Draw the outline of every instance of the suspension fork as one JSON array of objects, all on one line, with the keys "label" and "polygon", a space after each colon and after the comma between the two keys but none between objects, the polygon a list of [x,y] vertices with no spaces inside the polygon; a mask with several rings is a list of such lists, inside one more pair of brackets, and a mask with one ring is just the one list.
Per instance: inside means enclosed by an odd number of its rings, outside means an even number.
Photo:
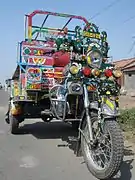
[{"label": "suspension fork", "polygon": [[86,121],[88,126],[88,130],[90,137],[90,141],[92,144],[93,140],[93,137],[92,124],[89,112],[89,105],[90,105],[89,101],[87,88],[85,84],[83,85],[84,91],[84,106],[86,114]]}]

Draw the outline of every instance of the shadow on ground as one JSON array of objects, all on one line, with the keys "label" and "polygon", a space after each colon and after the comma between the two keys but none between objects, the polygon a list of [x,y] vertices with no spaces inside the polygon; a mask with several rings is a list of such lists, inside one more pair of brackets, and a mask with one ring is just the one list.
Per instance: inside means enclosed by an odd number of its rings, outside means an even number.
[{"label": "shadow on ground", "polygon": [[[19,135],[31,134],[38,139],[60,139],[65,143],[59,144],[58,143],[58,147],[68,147],[75,152],[76,148],[77,137],[78,135],[77,131],[73,130],[73,128],[68,124],[63,123],[59,122],[43,123],[45,122],[35,122],[37,123],[30,124],[26,124],[19,129]],[[118,174],[119,177],[114,178],[111,180],[131,180],[132,176],[131,170],[133,169],[133,168],[132,164],[134,160],[133,157],[134,154],[130,146],[126,147],[125,146],[124,155],[126,156],[124,162],[123,162],[119,173]],[[80,155],[81,157],[81,154]]]},{"label": "shadow on ground", "polygon": [[[77,139],[78,133],[77,131],[72,128],[70,124],[58,122],[44,123],[46,122],[35,122],[37,123],[29,124],[25,124],[24,126],[20,127],[18,134],[20,135],[31,134],[38,139],[61,139],[64,143],[60,144],[58,144],[58,147],[62,147],[67,146],[75,152]],[[65,143],[66,142],[66,145]]]}]

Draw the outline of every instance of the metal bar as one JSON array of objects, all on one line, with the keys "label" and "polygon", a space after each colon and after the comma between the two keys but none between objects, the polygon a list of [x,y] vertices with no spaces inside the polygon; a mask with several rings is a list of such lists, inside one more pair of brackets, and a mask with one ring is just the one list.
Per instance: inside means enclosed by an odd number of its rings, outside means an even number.
[{"label": "metal bar", "polygon": [[20,44],[20,60],[18,61],[22,62],[22,57],[21,52],[22,54],[22,48],[21,50],[22,46],[22,41]]},{"label": "metal bar", "polygon": [[[40,28],[40,30],[42,29],[49,15],[47,15],[44,20]],[[41,31],[39,31],[36,36],[35,39],[35,41],[38,37],[40,32]]]},{"label": "metal bar", "polygon": [[[51,30],[54,31],[52,30],[60,31],[64,29],[54,28],[50,28],[44,27],[41,29],[46,30]],[[32,26],[32,28],[39,29],[41,28],[37,26]],[[75,33],[74,32],[76,31],[70,30],[67,31]]]},{"label": "metal bar", "polygon": [[83,21],[87,24],[88,24],[88,20],[85,18],[81,16],[73,15],[66,14],[53,12],[38,10],[33,11],[31,14],[29,14],[30,19],[37,14],[45,14],[50,15],[63,17],[68,18],[69,17],[70,18],[79,19]]},{"label": "metal bar", "polygon": [[[38,32],[48,33],[47,32],[47,30],[37,30],[33,31],[32,35],[33,35]],[[56,35],[64,35],[64,32],[50,32],[52,31],[48,32],[49,33]],[[74,36],[74,34],[70,33],[67,34],[70,36]]]},{"label": "metal bar", "polygon": [[59,13],[53,12],[44,11],[40,10],[36,10],[34,11],[30,14],[28,16],[28,40],[31,41],[32,39],[32,20],[33,16],[35,16],[37,14],[50,15],[62,17],[67,18],[78,19],[84,21],[86,25],[89,23],[87,19],[81,16],[72,15]]},{"label": "metal bar", "polygon": [[67,26],[72,19],[71,17],[63,27],[62,30]]},{"label": "metal bar", "polygon": [[26,68],[25,70],[22,66],[22,64],[18,63],[19,66],[21,70],[23,70],[26,74]]},{"label": "metal bar", "polygon": [[20,71],[19,69],[20,72],[19,77],[19,84],[20,90],[20,94],[22,94],[22,86],[21,79],[22,69],[20,67]]},{"label": "metal bar", "polygon": [[27,23],[27,17],[29,16],[25,15],[25,30],[24,28],[25,34],[25,40],[27,36],[27,29],[26,31]]},{"label": "metal bar", "polygon": [[73,18],[70,18],[60,31],[60,33],[58,35],[62,32],[61,31],[65,30],[64,29],[69,23],[72,19]]},{"label": "metal bar", "polygon": [[17,61],[18,63],[19,55],[19,51],[20,43],[18,41],[17,50]]}]

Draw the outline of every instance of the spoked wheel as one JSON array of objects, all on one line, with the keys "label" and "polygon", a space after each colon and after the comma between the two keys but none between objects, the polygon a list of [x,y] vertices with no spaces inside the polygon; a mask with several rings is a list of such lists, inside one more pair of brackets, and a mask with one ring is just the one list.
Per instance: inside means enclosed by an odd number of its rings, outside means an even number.
[{"label": "spoked wheel", "polygon": [[[89,137],[87,125],[86,124],[83,130],[83,132],[84,133],[81,137],[81,142],[82,152],[84,157],[85,163],[86,163],[89,170],[95,177],[101,180],[110,178],[115,176],[119,170],[121,163],[123,159],[124,143],[122,133],[116,121],[114,120],[110,120],[112,121],[106,121],[104,124],[103,131],[98,133],[98,137],[96,138],[97,140],[95,144],[91,146],[85,141],[89,140]],[[93,124],[94,126],[94,122],[93,120]]]},{"label": "spoked wheel", "polygon": [[9,115],[10,131],[12,134],[16,134],[18,130],[19,126],[19,122],[17,118],[18,117],[12,116],[14,115]]}]

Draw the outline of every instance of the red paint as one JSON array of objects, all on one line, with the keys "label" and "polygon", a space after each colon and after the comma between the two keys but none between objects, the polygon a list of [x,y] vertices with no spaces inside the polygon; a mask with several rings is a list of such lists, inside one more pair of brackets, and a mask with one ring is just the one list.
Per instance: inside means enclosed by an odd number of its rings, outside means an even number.
[{"label": "red paint", "polygon": [[25,79],[26,74],[24,73],[22,73],[21,76],[21,80],[22,88],[25,88],[26,78]]},{"label": "red paint", "polygon": [[38,10],[33,11],[31,14],[28,15],[28,26],[32,26],[32,20],[33,16],[35,16],[37,14],[41,14],[45,15],[46,14],[47,15],[60,16],[64,15],[64,17],[72,18],[77,19],[83,20],[87,25],[89,23],[86,18],[85,18],[81,16],[72,15],[60,13],[51,12]]},{"label": "red paint", "polygon": [[[52,66],[54,65],[54,59],[52,58],[46,58],[45,63],[41,65],[45,65]],[[36,64],[33,62],[33,58],[29,58],[29,64]]]},{"label": "red paint", "polygon": [[84,67],[83,72],[84,75],[86,76],[90,76],[91,72],[91,69],[88,67]]},{"label": "red paint", "polygon": [[113,74],[111,69],[106,69],[105,72],[104,72],[106,77],[111,77]]},{"label": "red paint", "polygon": [[68,52],[64,52],[61,51],[54,53],[53,57],[54,59],[54,66],[59,67],[63,67],[67,65],[70,61],[70,56]]}]

